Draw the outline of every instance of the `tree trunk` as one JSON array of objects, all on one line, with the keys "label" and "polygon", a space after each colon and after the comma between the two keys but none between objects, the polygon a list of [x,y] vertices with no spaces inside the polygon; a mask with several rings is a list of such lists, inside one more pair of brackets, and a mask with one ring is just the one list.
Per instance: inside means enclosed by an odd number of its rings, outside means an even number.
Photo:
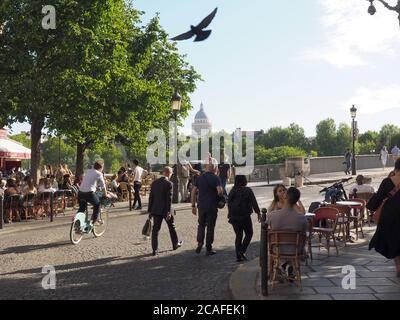
[{"label": "tree trunk", "polygon": [[87,145],[78,143],[77,146],[76,166],[76,171],[75,175],[78,176],[83,174],[84,172],[84,155],[86,148],[86,146]]},{"label": "tree trunk", "polygon": [[33,180],[37,185],[39,182],[40,174],[40,170],[41,150],[40,150],[42,130],[44,126],[45,118],[41,116],[34,115],[31,120],[31,176]]}]

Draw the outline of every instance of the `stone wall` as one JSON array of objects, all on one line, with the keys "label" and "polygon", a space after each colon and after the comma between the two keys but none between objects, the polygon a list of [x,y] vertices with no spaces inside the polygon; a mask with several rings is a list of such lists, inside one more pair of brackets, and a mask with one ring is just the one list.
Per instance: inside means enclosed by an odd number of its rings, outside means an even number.
[{"label": "stone wall", "polygon": [[[310,174],[315,174],[332,172],[336,172],[345,171],[344,158],[345,157],[340,156],[336,157],[326,157],[310,158]],[[360,155],[356,157],[356,164],[357,170],[370,169],[383,167],[378,155]],[[387,167],[394,167],[394,163],[392,158],[390,155],[387,163]]]},{"label": "stone wall", "polygon": [[[306,176],[313,174],[317,174],[344,171],[345,168],[343,156],[334,157],[302,158],[288,158],[284,164],[254,166],[256,167],[252,170],[239,167],[235,168],[234,174],[243,174],[247,176],[249,182],[263,182],[268,181],[268,173],[269,175],[269,180],[272,181],[282,180],[286,177],[291,177],[292,179],[299,170]],[[382,165],[378,155],[360,155],[356,157],[356,161],[357,170],[380,168]],[[393,157],[389,156],[387,164],[387,167],[394,167]]]}]

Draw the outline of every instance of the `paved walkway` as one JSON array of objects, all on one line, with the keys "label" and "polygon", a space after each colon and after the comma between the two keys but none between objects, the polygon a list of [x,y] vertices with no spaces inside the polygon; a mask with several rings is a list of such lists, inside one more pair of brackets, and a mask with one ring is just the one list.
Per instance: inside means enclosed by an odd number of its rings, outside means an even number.
[{"label": "paved walkway", "polygon": [[[302,281],[303,289],[301,293],[297,285],[288,283],[277,284],[273,291],[269,285],[269,296],[265,297],[261,295],[260,268],[258,258],[240,266],[233,274],[230,280],[230,288],[233,298],[239,300],[400,300],[400,278],[396,277],[394,262],[383,257],[374,251],[368,251],[368,243],[376,228],[365,228],[366,238],[339,250],[339,256],[331,253],[331,257],[327,257],[326,250],[321,250],[321,254],[314,253],[314,260],[307,266],[302,265]],[[354,266],[356,273],[356,289],[344,290],[341,284],[345,276],[342,272],[343,266]]]}]

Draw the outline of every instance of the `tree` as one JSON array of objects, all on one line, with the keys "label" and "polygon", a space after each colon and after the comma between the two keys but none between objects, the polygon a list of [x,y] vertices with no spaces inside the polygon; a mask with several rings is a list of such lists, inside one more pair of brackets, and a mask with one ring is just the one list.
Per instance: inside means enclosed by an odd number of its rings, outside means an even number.
[{"label": "tree", "polygon": [[377,150],[380,150],[385,144],[389,149],[393,144],[392,138],[396,137],[400,132],[400,128],[395,125],[389,124],[385,124],[381,129],[379,133],[378,143],[377,148]]},{"label": "tree", "polygon": [[24,133],[20,133],[15,135],[10,135],[10,139],[11,139],[20,143],[25,147],[28,148],[32,147],[31,146],[31,141],[28,136]]},{"label": "tree", "polygon": [[69,144],[67,140],[63,139],[60,140],[58,137],[49,137],[42,145],[42,164],[50,164],[55,168],[59,163],[59,159],[61,164],[67,164],[71,170],[75,170],[75,163],[76,151],[73,145]]},{"label": "tree", "polygon": [[269,149],[263,147],[256,144],[255,149],[255,164],[258,165],[273,164],[277,164],[284,163],[287,158],[292,157],[306,157],[307,155],[305,151],[300,149],[286,146]]},{"label": "tree", "polygon": [[[55,0],[51,3],[56,6],[59,18],[56,30],[43,30],[42,25],[42,8],[48,2],[42,1],[14,0],[16,1],[3,1],[0,7],[0,21],[3,26],[3,33],[0,39],[0,63],[2,70],[0,77],[0,83],[2,83],[0,98],[0,109],[2,116],[2,124],[11,124],[17,121],[21,122],[28,121],[31,125],[31,167],[33,179],[37,181],[39,164],[41,159],[40,144],[43,129],[49,116],[63,103],[64,97],[56,93],[62,92],[61,83],[59,77],[70,61],[80,58],[76,56],[68,60],[65,55],[66,50],[73,40],[65,30],[74,19],[84,19],[84,15],[78,14],[84,5],[72,0]],[[105,1],[96,0],[97,6]]]},{"label": "tree", "polygon": [[[77,174],[83,173],[85,151],[101,143],[111,144],[117,141],[135,151],[131,153],[143,153],[147,145],[146,136],[148,131],[153,128],[167,129],[170,118],[170,99],[177,88],[183,97],[181,115],[185,115],[191,106],[188,94],[194,91],[196,81],[200,78],[192,67],[188,66],[183,57],[179,55],[176,47],[168,41],[168,36],[159,25],[158,17],[154,18],[144,30],[139,26],[139,15],[122,0],[110,1],[107,9],[91,13],[95,18],[83,28],[78,23],[76,29],[83,32],[77,32],[75,44],[78,43],[85,47],[88,54],[79,61],[79,65],[63,74],[64,92],[69,101],[61,107],[61,116],[53,116],[49,122],[53,132],[65,135],[77,144],[77,155],[76,168]],[[80,36],[86,32],[95,40],[91,42]]]},{"label": "tree", "polygon": [[318,154],[321,156],[330,156],[335,155],[335,146],[337,141],[337,137],[336,126],[335,121],[330,118],[319,122],[316,128],[316,141],[318,149]]},{"label": "tree", "polygon": [[341,155],[345,153],[345,152],[348,148],[352,149],[352,132],[351,127],[344,123],[341,123],[338,128],[336,136],[337,136],[336,148],[335,149],[335,155]]},{"label": "tree", "polygon": [[287,146],[303,148],[307,147],[307,139],[303,128],[293,122],[289,127],[285,128],[279,127],[275,127],[271,128],[257,138],[256,144],[260,145],[266,148],[273,148],[283,146]]}]

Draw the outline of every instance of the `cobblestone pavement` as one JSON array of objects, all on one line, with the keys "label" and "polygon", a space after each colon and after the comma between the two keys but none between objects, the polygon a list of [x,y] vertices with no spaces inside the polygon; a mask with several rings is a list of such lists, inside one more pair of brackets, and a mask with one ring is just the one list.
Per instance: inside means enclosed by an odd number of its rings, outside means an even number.
[{"label": "cobblestone pavement", "polygon": [[[109,228],[103,237],[96,239],[89,235],[77,246],[72,246],[69,241],[69,226],[65,225],[49,228],[0,235],[0,299],[186,299],[231,299],[228,288],[229,278],[238,265],[235,260],[234,247],[234,233],[226,218],[227,214],[226,210],[220,211],[217,223],[215,237],[215,248],[218,254],[207,258],[204,251],[199,255],[195,255],[197,223],[196,219],[189,210],[177,212],[176,221],[179,238],[184,241],[183,247],[176,251],[172,251],[168,231],[164,223],[159,236],[160,254],[152,258],[150,242],[141,236],[141,229],[147,217],[138,213],[109,220]],[[53,265],[56,270],[56,290],[42,290],[41,281],[44,276],[41,272],[44,265]],[[254,237],[247,256],[252,259],[258,257],[260,228],[254,217]],[[306,205],[321,198],[318,194],[319,186],[302,188],[303,200]],[[272,198],[272,187],[254,188],[261,206],[266,206]]]}]

